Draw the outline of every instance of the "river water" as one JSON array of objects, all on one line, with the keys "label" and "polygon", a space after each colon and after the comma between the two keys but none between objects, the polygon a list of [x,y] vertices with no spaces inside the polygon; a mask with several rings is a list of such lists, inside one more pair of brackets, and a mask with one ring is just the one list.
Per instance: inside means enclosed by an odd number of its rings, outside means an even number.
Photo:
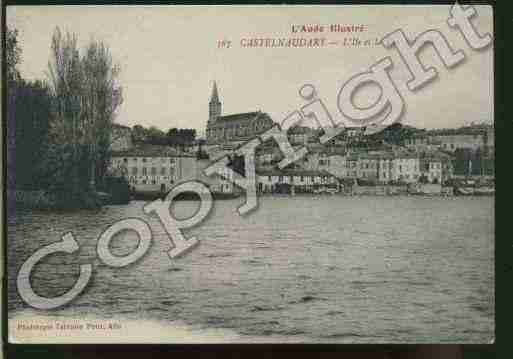
[{"label": "river water", "polygon": [[[108,206],[98,211],[54,212],[20,211],[8,218],[8,306],[10,319],[32,315],[65,318],[93,317],[156,324],[162,330],[180,323],[191,328],[191,337],[171,338],[161,333],[161,340],[190,342],[195,330],[218,330],[220,341],[232,334],[240,341],[339,343],[433,342],[486,343],[494,337],[494,197],[443,198],[413,197],[261,197],[259,209],[245,217],[239,217],[235,211],[241,200],[216,201],[211,215],[201,225],[185,231],[187,236],[195,235],[202,243],[182,258],[170,260],[166,253],[169,248],[169,240],[157,218],[145,215],[142,210],[143,202],[134,202],[126,206]],[[78,277],[78,263],[93,263],[94,272],[91,282],[82,294],[64,308],[48,311],[33,310],[22,301],[16,291],[16,274],[22,263],[40,247],[59,240],[62,234],[71,231],[81,246],[77,255],[51,255],[37,265],[32,275],[32,286],[38,294],[51,297],[65,293]],[[97,238],[110,224],[128,217],[140,217],[148,221],[153,233],[153,242],[147,254],[136,263],[124,268],[109,268],[96,257]],[[117,255],[126,255],[136,248],[139,238],[132,232],[122,232],[112,241],[112,252]],[[182,201],[174,207],[177,217],[192,214],[197,208],[195,201]],[[148,335],[141,323],[140,336]]]}]

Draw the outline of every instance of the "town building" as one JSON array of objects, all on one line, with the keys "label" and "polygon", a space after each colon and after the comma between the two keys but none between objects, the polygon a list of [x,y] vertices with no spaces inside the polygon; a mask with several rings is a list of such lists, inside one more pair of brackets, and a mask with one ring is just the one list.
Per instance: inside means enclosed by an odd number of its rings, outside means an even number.
[{"label": "town building", "polygon": [[388,183],[393,180],[393,167],[394,163],[392,154],[385,153],[377,157],[377,165],[378,167],[377,172],[377,176],[378,182],[383,183]]},{"label": "town building", "polygon": [[443,167],[441,158],[434,158],[431,157],[427,158],[420,158],[421,173],[421,177],[418,182],[433,183],[439,184],[442,183],[442,173]]},{"label": "town building", "polygon": [[290,170],[265,170],[261,171],[257,171],[257,193],[315,193],[328,190],[334,191],[338,191],[340,187],[339,182],[336,177],[328,172],[324,171]]},{"label": "town building", "polygon": [[379,160],[379,156],[374,155],[365,153],[359,156],[358,159],[357,173],[357,177],[364,180],[377,181],[378,179]]},{"label": "town building", "polygon": [[356,179],[358,176],[358,155],[354,154],[351,154],[346,157],[346,177]]},{"label": "town building", "polygon": [[442,141],[436,136],[430,136],[427,132],[423,131],[424,132],[415,133],[410,137],[404,140],[404,146],[412,150],[419,151],[430,151],[442,148]]},{"label": "town building", "polygon": [[237,145],[249,140],[259,135],[273,127],[274,123],[268,114],[260,111],[233,114],[229,115],[222,115],[222,104],[220,100],[216,83],[214,82],[211,98],[209,104],[209,116],[206,131],[206,137],[207,145],[212,145],[233,144]]},{"label": "town building", "polygon": [[469,126],[453,129],[439,129],[427,131],[422,131],[411,136],[403,141],[406,147],[420,151],[439,149],[448,152],[454,152],[460,149],[465,149],[475,151],[479,149],[488,153],[493,153],[494,149],[494,130],[493,126],[485,124],[473,124]]},{"label": "town building", "polygon": [[412,183],[417,182],[421,175],[420,168],[420,159],[417,153],[401,153],[395,153],[392,162],[391,176],[391,180],[406,183]]},{"label": "town building", "polygon": [[133,191],[157,191],[164,192],[169,190],[175,183],[195,179],[197,176],[197,161],[194,155],[179,152],[175,149],[167,146],[146,145],[134,147],[128,150],[120,151],[113,151],[109,168],[112,173],[123,175],[127,180]]},{"label": "town building", "polygon": [[237,188],[234,186],[232,172],[227,169],[223,170],[222,176],[216,173],[211,176],[205,175],[204,170],[213,163],[208,159],[197,159],[195,169],[195,179],[201,182],[207,186],[212,193],[220,193],[231,194],[237,192]]},{"label": "town building", "polygon": [[291,145],[302,145],[306,146],[310,142],[318,137],[318,131],[309,127],[305,126],[293,126],[287,130],[287,136]]}]

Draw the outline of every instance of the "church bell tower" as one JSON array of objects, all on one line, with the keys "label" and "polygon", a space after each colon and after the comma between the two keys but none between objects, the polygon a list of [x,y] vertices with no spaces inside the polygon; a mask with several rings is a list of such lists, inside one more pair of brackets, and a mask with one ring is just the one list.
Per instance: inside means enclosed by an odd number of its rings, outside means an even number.
[{"label": "church bell tower", "polygon": [[210,124],[214,123],[217,118],[217,117],[221,116],[222,109],[222,105],[219,99],[218,91],[217,86],[215,80],[214,83],[211,97],[209,103],[209,115],[208,124]]}]

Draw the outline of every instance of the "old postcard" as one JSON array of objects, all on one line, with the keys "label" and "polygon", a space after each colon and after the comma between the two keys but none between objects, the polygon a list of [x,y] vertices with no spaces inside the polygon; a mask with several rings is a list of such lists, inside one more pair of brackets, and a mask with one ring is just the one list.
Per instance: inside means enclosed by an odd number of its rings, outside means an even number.
[{"label": "old postcard", "polygon": [[493,8],[457,4],[444,6],[12,6],[6,8],[7,164],[7,251],[8,335],[10,343],[491,343],[494,339],[494,198],[495,192]]}]

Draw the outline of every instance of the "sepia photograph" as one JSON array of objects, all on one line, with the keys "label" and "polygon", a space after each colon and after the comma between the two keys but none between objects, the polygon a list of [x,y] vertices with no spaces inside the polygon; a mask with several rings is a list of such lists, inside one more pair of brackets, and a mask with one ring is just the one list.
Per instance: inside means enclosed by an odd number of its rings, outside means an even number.
[{"label": "sepia photograph", "polygon": [[277,343],[326,344],[489,344],[495,341],[495,257],[494,13],[490,5],[454,5],[150,6],[6,6],[5,29],[6,274],[8,341],[17,344],[74,344],[81,343],[138,344]]}]

